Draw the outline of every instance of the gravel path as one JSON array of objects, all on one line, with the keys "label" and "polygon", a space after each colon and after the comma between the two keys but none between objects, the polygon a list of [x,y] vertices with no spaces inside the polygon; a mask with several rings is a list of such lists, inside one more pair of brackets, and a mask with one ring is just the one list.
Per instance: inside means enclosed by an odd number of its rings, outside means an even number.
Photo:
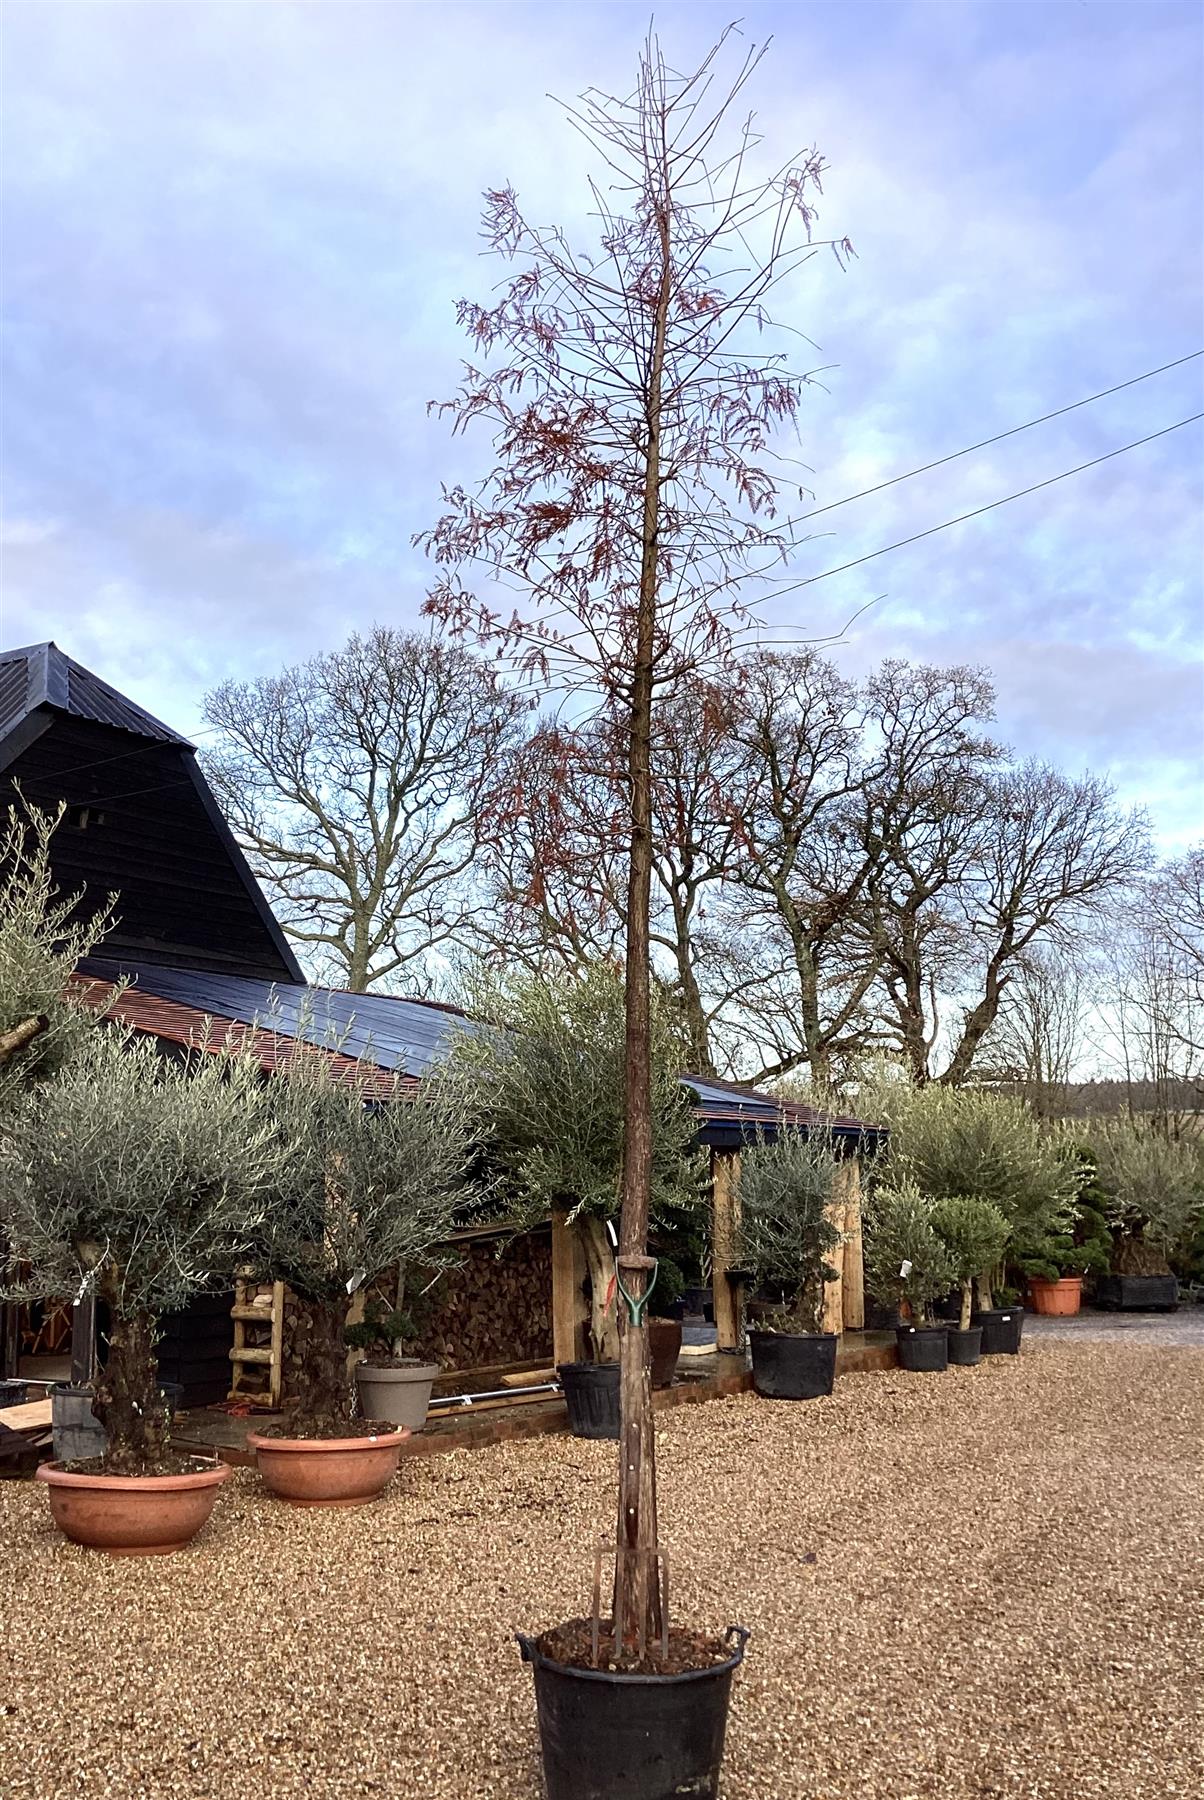
[{"label": "gravel path", "polygon": [[[878,1374],[843,1377],[833,1399],[795,1407],[742,1397],[665,1415],[661,1480],[665,1538],[672,1548],[677,1616],[716,1629],[737,1618],[755,1629],[736,1694],[723,1800],[1173,1800],[1199,1795],[1204,1757],[1204,1351],[1042,1336],[1011,1358],[938,1377]],[[583,1610],[591,1541],[609,1530],[611,1447],[550,1438],[415,1462],[375,1508],[338,1514],[299,1513],[261,1498],[252,1475],[238,1475],[192,1551],[164,1560],[108,1561],[69,1546],[50,1527],[42,1492],[27,1484],[0,1485],[0,1790],[8,1800],[234,1800],[390,1796],[390,1800],[533,1800],[539,1791],[530,1679],[510,1636]]]}]

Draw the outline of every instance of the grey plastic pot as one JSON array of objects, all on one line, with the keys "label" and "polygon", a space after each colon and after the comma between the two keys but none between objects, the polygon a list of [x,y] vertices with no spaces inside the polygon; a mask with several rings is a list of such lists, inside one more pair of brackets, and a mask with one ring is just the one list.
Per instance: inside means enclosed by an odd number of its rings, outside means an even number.
[{"label": "grey plastic pot", "polygon": [[94,1390],[90,1387],[78,1386],[63,1382],[50,1389],[53,1455],[56,1462],[65,1463],[90,1460],[104,1455],[109,1445],[105,1428],[92,1412]]},{"label": "grey plastic pot", "polygon": [[419,1432],[425,1425],[433,1384],[439,1372],[439,1365],[414,1361],[393,1367],[375,1367],[367,1363],[358,1364],[356,1372],[361,1411],[365,1418],[384,1421]]}]

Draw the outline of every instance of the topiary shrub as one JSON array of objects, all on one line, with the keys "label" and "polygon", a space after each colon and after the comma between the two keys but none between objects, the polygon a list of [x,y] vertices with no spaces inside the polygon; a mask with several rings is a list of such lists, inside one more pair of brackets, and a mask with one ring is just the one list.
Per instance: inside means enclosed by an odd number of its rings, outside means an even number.
[{"label": "topiary shrub", "polygon": [[965,1332],[970,1326],[974,1283],[1002,1260],[1009,1233],[1008,1221],[996,1205],[970,1196],[950,1196],[935,1201],[931,1210],[931,1222],[949,1257],[961,1294],[959,1329]]}]

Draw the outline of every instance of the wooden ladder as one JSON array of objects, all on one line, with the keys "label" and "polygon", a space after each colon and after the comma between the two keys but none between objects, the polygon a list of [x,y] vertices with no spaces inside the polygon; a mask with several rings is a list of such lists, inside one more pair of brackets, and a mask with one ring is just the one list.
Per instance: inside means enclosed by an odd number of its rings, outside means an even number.
[{"label": "wooden ladder", "polygon": [[282,1393],[282,1359],[285,1286],[283,1282],[257,1283],[241,1279],[235,1285],[235,1302],[230,1312],[234,1325],[234,1344],[228,1355],[233,1366],[229,1399],[272,1410],[279,1410]]}]

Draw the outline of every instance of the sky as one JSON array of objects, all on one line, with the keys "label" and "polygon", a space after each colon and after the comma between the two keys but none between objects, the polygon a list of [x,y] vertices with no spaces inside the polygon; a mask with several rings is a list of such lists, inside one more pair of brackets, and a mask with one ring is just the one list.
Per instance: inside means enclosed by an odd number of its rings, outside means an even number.
[{"label": "sky", "polygon": [[[0,298],[0,644],[48,638],[180,729],[198,729],[204,690],[224,679],[270,673],[373,624],[416,624],[430,570],[410,540],[438,514],[439,488],[480,464],[425,407],[455,390],[463,348],[454,301],[490,290],[477,236],[481,191],[510,182],[538,218],[582,220],[585,155],[554,102],[591,85],[626,90],[649,15],[645,6],[238,0],[113,5],[9,0],[0,13]],[[814,143],[828,160],[818,231],[855,245],[847,271],[824,255],[802,270],[777,311],[818,345],[827,373],[805,398],[799,451],[821,506],[1204,347],[1204,27],[1198,5],[1102,0],[718,5],[699,0],[656,12],[670,59],[686,65],[737,15],[750,42],[774,39],[750,96],[769,147],[782,156]],[[1166,853],[1203,837],[1204,427],[1198,422],[979,518],[799,589],[779,602],[775,628],[795,638],[836,634],[869,601],[834,654],[851,675],[888,656],[988,666],[998,687],[999,734],[1020,753],[1110,774],[1124,802],[1146,806]],[[824,513],[796,558],[800,582],[1174,424],[1204,407],[1199,359],[878,495]]]}]

